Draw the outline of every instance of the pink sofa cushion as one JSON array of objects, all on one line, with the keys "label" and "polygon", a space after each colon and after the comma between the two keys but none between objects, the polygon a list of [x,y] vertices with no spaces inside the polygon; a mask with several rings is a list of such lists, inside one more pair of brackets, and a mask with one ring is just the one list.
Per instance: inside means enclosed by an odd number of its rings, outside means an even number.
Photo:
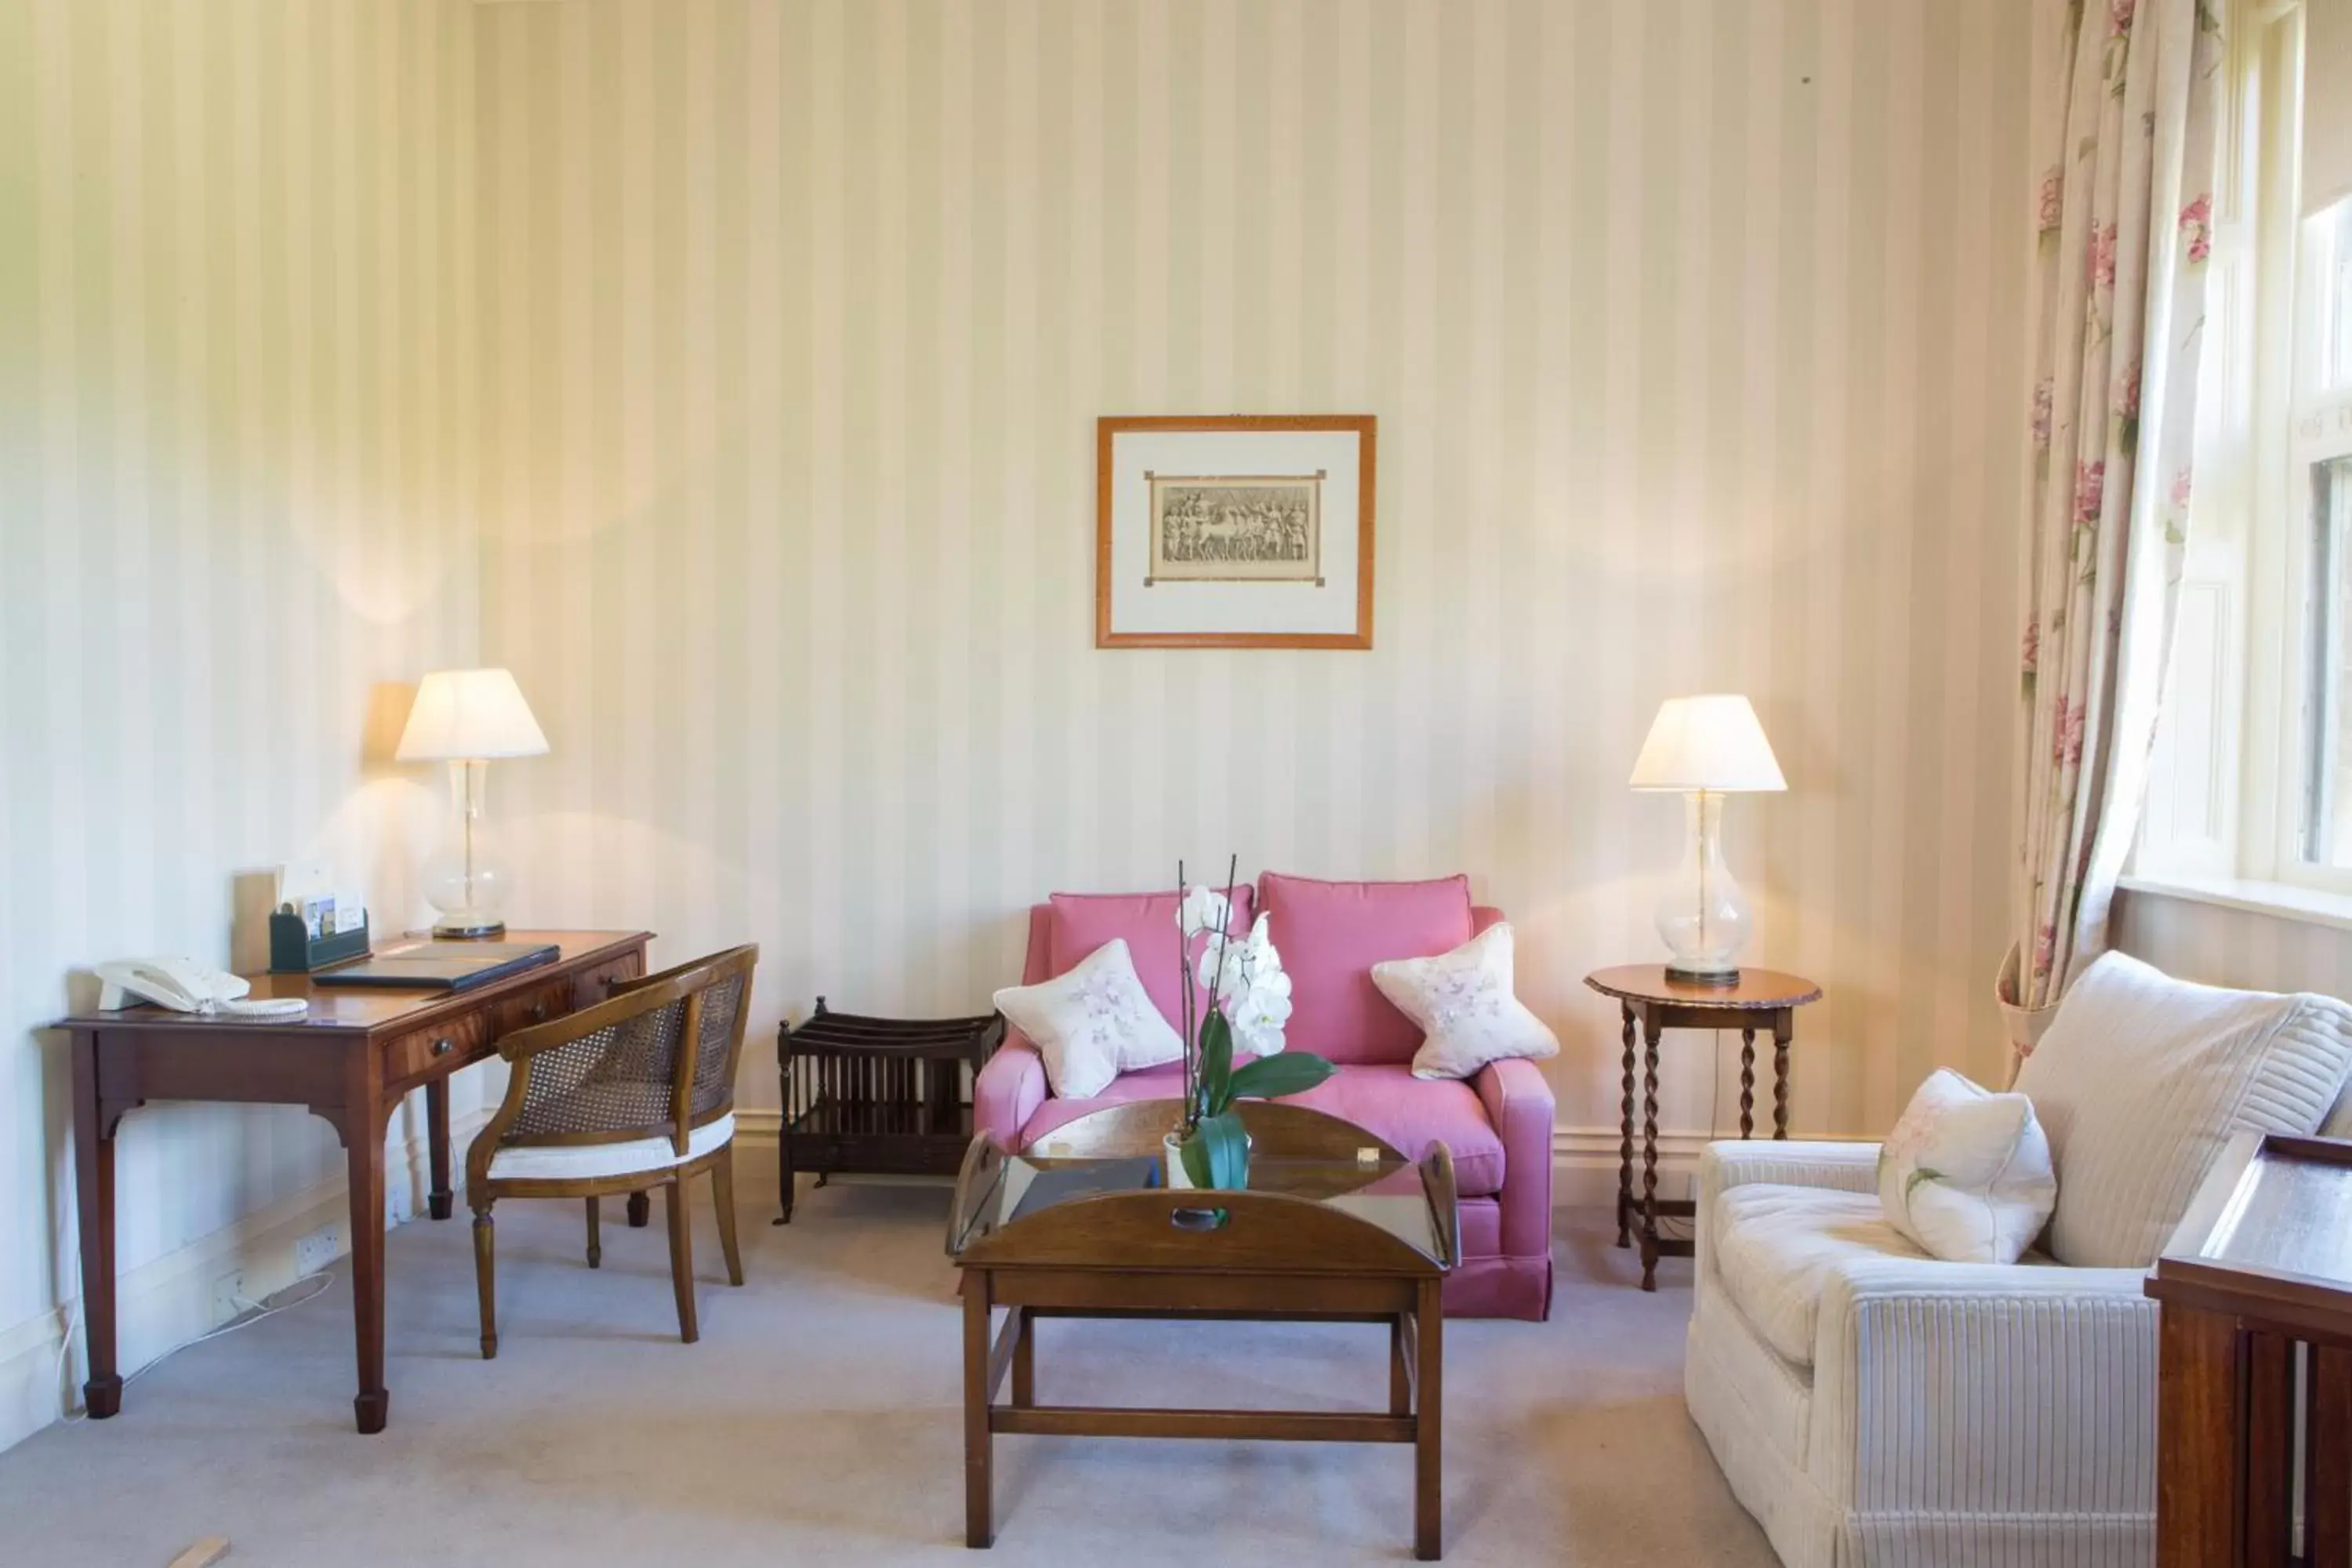
[{"label": "pink sofa cushion", "polygon": [[[1181,895],[1172,892],[1098,895],[1057,893],[1049,896],[1048,970],[1041,979],[1062,975],[1112,939],[1125,939],[1141,985],[1172,1027],[1181,1034],[1183,1026],[1180,960],[1181,934],[1175,920]],[[1234,931],[1245,932],[1255,914],[1253,889],[1245,884],[1234,889]]]},{"label": "pink sofa cushion", "polygon": [[1375,962],[1440,955],[1464,943],[1475,933],[1469,883],[1465,875],[1422,882],[1329,882],[1268,872],[1261,879],[1258,901],[1269,918],[1270,933],[1293,984],[1293,1015],[1286,1029],[1286,1045],[1342,1063],[1408,1062],[1422,1041],[1421,1031],[1380,993],[1370,975]]},{"label": "pink sofa cushion", "polygon": [[[1448,1145],[1454,1162],[1457,1194],[1463,1197],[1496,1195],[1504,1188],[1507,1162],[1504,1143],[1475,1091],[1467,1081],[1414,1079],[1406,1064],[1368,1064],[1348,1067],[1316,1088],[1284,1101],[1318,1110],[1360,1127],[1416,1162],[1441,1140]],[[1181,1099],[1181,1063],[1123,1074],[1098,1096],[1083,1100],[1048,1099],[1023,1128],[1021,1144],[1029,1148],[1055,1130],[1093,1110],[1145,1099]]]}]

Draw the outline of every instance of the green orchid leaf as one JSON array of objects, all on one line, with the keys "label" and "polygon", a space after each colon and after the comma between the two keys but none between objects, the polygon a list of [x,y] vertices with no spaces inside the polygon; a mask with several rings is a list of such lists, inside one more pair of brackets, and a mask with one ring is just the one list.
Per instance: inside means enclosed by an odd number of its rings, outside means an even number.
[{"label": "green orchid leaf", "polygon": [[1229,1022],[1222,1013],[1213,1011],[1202,1022],[1200,1037],[1199,1078],[1201,1102],[1197,1110],[1203,1119],[1219,1115],[1229,1110],[1234,1096],[1232,1088],[1234,1040]]},{"label": "green orchid leaf", "polygon": [[1186,1148],[1187,1175],[1193,1173],[1190,1150],[1196,1145],[1202,1149],[1207,1179],[1203,1185],[1218,1189],[1237,1190],[1247,1186],[1248,1136],[1238,1116],[1228,1112],[1203,1119]]},{"label": "green orchid leaf", "polygon": [[1182,1140],[1179,1146],[1181,1162],[1188,1180],[1195,1188],[1207,1188],[1214,1185],[1209,1163],[1208,1143],[1197,1127],[1192,1133]]},{"label": "green orchid leaf", "polygon": [[1303,1092],[1325,1081],[1338,1070],[1333,1063],[1309,1053],[1286,1051],[1250,1062],[1231,1074],[1231,1098],[1276,1099]]}]

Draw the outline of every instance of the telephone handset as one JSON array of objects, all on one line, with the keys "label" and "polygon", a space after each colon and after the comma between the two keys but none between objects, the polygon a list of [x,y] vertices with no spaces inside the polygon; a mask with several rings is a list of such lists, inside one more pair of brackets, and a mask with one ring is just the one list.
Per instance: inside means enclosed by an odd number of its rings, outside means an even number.
[{"label": "telephone handset", "polygon": [[239,976],[208,967],[186,957],[154,957],[115,961],[98,964],[95,970],[102,983],[100,1007],[110,1010],[126,1006],[128,998],[142,999],[176,1011],[257,1017],[288,1017],[306,1012],[309,1005],[302,997],[246,1000],[250,984]]}]

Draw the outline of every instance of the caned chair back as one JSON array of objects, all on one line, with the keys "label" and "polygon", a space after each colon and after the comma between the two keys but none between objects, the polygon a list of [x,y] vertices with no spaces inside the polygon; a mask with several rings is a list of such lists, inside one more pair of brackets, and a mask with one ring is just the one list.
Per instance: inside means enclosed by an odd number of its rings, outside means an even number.
[{"label": "caned chair back", "polygon": [[507,1097],[490,1128],[497,1148],[530,1144],[583,1144],[665,1137],[683,1157],[692,1131],[732,1112],[737,1068],[745,1032],[757,946],[744,945],[637,980],[616,983],[607,1000],[560,1019],[505,1037],[499,1042],[501,1054],[514,1065]]}]

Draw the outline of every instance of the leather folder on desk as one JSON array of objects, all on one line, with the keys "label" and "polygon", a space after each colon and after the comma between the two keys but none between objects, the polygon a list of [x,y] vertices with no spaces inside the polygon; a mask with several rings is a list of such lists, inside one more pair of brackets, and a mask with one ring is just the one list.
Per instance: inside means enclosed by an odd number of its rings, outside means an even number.
[{"label": "leather folder on desk", "polygon": [[554,944],[418,940],[396,943],[355,962],[314,973],[310,978],[318,985],[368,985],[463,991],[553,962],[559,953]]}]

